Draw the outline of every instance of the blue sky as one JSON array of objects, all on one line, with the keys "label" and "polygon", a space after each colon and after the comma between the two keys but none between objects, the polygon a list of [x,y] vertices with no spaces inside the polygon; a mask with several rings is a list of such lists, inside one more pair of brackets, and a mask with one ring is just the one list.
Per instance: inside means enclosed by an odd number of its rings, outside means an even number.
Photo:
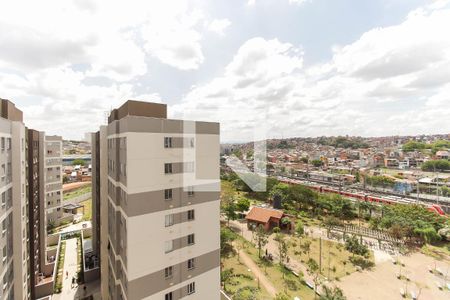
[{"label": "blue sky", "polygon": [[0,97],[12,100],[24,112],[26,124],[34,128],[73,139],[81,138],[86,131],[93,131],[104,122],[104,114],[128,99],[134,99],[168,103],[169,117],[221,121],[222,141],[251,141],[255,129],[266,128],[267,137],[342,135],[378,136],[400,134],[450,133],[449,111],[450,38],[446,29],[450,27],[450,9],[447,1],[431,1],[399,0],[394,1],[356,0],[328,1],[324,0],[186,1],[95,1],[85,0],[32,2],[20,0],[2,4],[0,20]]}]

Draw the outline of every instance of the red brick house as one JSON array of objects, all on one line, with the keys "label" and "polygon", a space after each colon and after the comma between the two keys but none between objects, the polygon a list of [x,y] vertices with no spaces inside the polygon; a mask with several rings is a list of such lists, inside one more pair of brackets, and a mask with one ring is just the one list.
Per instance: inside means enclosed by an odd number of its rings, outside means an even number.
[{"label": "red brick house", "polygon": [[270,208],[266,208],[254,206],[246,216],[247,224],[248,228],[255,228],[261,224],[267,232],[275,227],[282,228],[281,220],[284,216],[283,211],[275,209]]}]

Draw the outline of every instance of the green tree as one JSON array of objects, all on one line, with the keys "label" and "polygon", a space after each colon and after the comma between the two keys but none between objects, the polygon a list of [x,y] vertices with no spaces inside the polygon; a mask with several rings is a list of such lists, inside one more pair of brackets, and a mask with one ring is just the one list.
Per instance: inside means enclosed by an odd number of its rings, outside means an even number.
[{"label": "green tree", "polygon": [[267,244],[268,240],[268,236],[263,226],[264,225],[259,224],[256,228],[254,232],[255,242],[256,240],[256,245],[258,249],[258,257],[261,258],[261,251],[263,247]]},{"label": "green tree", "polygon": [[287,240],[286,239],[283,233],[278,233],[275,239],[277,241],[278,245],[278,252],[279,256],[280,264],[281,265],[283,266],[287,258],[288,248]]},{"label": "green tree", "polygon": [[228,190],[224,190],[224,191],[221,195],[221,210],[225,215],[227,219],[227,223],[229,226],[229,221],[232,220],[236,219],[237,215],[236,214],[236,207],[235,200],[234,191]]},{"label": "green tree", "polygon": [[351,236],[346,240],[345,245],[346,250],[347,250],[352,253],[352,257],[355,254],[366,257],[368,255],[369,251],[367,246],[363,244],[361,244],[356,236]]},{"label": "green tree", "polygon": [[301,236],[303,235],[305,231],[304,229],[304,225],[302,221],[300,220],[298,220],[296,224],[295,230],[297,234],[297,235]]},{"label": "green tree", "polygon": [[345,300],[347,299],[344,295],[342,290],[340,288],[336,287],[332,288],[325,286],[323,286],[321,295],[320,296],[319,300]]},{"label": "green tree", "polygon": [[307,261],[306,266],[307,264],[307,271],[309,275],[313,277],[314,287],[314,299],[316,299],[317,291],[318,288],[320,283],[319,279],[320,271],[318,263],[313,259],[311,258]]},{"label": "green tree", "polygon": [[240,212],[243,212],[248,211],[248,210],[250,206],[250,200],[246,198],[241,198],[237,201],[236,206],[236,210]]},{"label": "green tree", "polygon": [[230,220],[234,220],[237,218],[236,209],[236,205],[234,202],[230,202],[226,204],[225,204],[224,208],[224,212],[226,216],[227,220],[227,224],[229,227],[229,224]]},{"label": "green tree", "polygon": [[315,159],[311,161],[311,164],[315,167],[319,167],[323,165],[323,161],[319,159]]},{"label": "green tree", "polygon": [[86,162],[85,160],[81,159],[74,159],[72,163],[73,167],[74,166],[78,165],[85,166]]},{"label": "green tree", "polygon": [[274,299],[275,300],[290,300],[289,296],[284,293],[277,293]]},{"label": "green tree", "polygon": [[442,160],[431,160],[424,163],[421,168],[422,168],[423,171],[445,171],[450,170],[450,161],[448,160],[440,159]]},{"label": "green tree", "polygon": [[221,280],[223,284],[224,291],[227,292],[227,290],[226,285],[229,281],[234,275],[234,269],[232,268],[228,269],[224,269],[222,272],[221,270]]},{"label": "green tree", "polygon": [[225,255],[232,250],[232,243],[236,238],[236,233],[234,233],[231,229],[224,227],[222,227],[220,231],[220,241],[221,251],[221,255]]},{"label": "green tree", "polygon": [[300,247],[304,253],[308,255],[308,259],[310,258],[311,242],[310,240],[305,240],[304,242],[300,244]]}]

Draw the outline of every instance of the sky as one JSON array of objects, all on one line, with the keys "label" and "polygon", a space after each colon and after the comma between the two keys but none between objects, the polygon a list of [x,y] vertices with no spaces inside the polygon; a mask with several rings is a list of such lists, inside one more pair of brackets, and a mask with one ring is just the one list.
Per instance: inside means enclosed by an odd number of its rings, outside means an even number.
[{"label": "sky", "polygon": [[30,1],[1,1],[0,10],[0,98],[12,100],[24,113],[24,121],[28,127],[63,136],[67,139],[81,139],[85,132],[96,131],[105,121],[109,111],[129,99],[168,103],[168,118],[221,122],[221,142],[242,142],[252,140],[259,134],[269,138],[346,135],[369,136],[408,135],[450,133],[450,1],[388,0],[231,0],[124,1],[54,0]]}]

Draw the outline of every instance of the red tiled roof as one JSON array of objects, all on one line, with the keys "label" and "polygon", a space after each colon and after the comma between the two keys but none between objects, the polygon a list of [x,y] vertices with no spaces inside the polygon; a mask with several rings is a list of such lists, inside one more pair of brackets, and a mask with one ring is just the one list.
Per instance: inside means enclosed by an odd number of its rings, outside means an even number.
[{"label": "red tiled roof", "polygon": [[283,215],[283,212],[279,210],[274,209],[270,209],[259,207],[253,207],[247,215],[246,218],[248,220],[255,221],[263,223],[267,223],[271,217],[277,219],[281,219]]}]

